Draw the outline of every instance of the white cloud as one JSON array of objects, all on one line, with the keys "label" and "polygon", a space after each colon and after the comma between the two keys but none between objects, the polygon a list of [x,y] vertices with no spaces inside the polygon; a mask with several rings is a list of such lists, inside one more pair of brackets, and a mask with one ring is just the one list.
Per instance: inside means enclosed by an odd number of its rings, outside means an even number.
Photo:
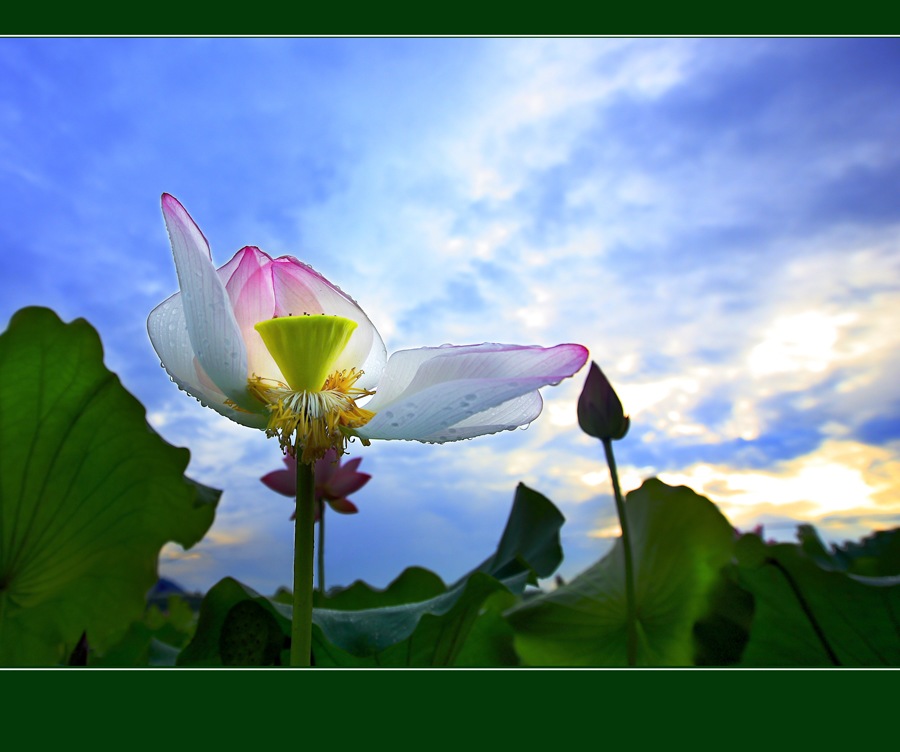
[{"label": "white cloud", "polygon": [[773,513],[808,521],[820,528],[822,533],[833,538],[842,529],[841,520],[849,518],[855,526],[864,518],[869,529],[882,529],[888,517],[900,515],[900,502],[895,495],[900,479],[900,462],[893,451],[849,440],[833,439],[825,442],[815,452],[776,465],[767,470],[745,470],[726,465],[699,463],[681,471],[659,473],[660,479],[672,485],[686,485],[716,501],[733,524],[741,529],[750,529]]},{"label": "white cloud", "polygon": [[833,316],[817,311],[806,311],[801,313],[778,318],[765,333],[762,342],[754,346],[749,354],[748,364],[751,375],[758,378],[776,375],[783,377],[789,374],[802,374],[806,372],[821,374],[832,364],[836,356],[835,347],[841,330],[858,320],[856,315],[849,313]]}]

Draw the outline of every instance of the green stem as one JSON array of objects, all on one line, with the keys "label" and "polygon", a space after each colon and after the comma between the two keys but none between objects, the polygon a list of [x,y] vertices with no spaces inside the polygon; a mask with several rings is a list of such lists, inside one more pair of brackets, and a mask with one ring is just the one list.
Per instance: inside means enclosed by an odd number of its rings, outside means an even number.
[{"label": "green stem", "polygon": [[297,460],[297,487],[294,548],[293,599],[290,666],[295,667],[310,667],[311,650],[312,614],[315,508],[314,487],[314,466]]},{"label": "green stem", "polygon": [[629,666],[635,666],[637,657],[637,607],[635,594],[634,571],[630,538],[624,505],[624,501],[619,484],[611,439],[602,439],[613,487],[616,506],[622,533],[622,541],[624,556],[627,626],[627,660]]},{"label": "green stem", "polygon": [[319,520],[317,562],[318,588],[321,595],[324,596],[325,592],[324,546],[325,526],[325,513],[326,505],[324,500],[318,500]]}]

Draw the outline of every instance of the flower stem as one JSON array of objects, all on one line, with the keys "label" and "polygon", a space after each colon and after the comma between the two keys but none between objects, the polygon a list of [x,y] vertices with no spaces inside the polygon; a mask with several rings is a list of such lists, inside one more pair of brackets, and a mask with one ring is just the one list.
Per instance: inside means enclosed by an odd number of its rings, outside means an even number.
[{"label": "flower stem", "polygon": [[294,550],[293,595],[290,666],[295,667],[309,667],[311,659],[312,603],[314,548],[315,503],[314,492],[314,466],[298,460],[296,464],[297,470],[297,485]]},{"label": "flower stem", "polygon": [[325,514],[326,504],[321,498],[318,502],[319,520],[317,560],[318,590],[323,597],[325,593],[324,547],[325,537]]},{"label": "flower stem", "polygon": [[619,484],[611,439],[602,439],[613,487],[616,506],[622,533],[622,542],[624,554],[624,564],[626,599],[627,633],[627,660],[629,666],[635,666],[637,655],[637,613],[635,593],[634,572],[630,537],[624,505],[624,501]]}]

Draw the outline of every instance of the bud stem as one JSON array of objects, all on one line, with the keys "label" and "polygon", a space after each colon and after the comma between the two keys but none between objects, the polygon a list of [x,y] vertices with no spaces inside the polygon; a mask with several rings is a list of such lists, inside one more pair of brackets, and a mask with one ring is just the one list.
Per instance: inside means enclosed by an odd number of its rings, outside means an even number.
[{"label": "bud stem", "polygon": [[629,666],[635,666],[637,657],[637,614],[635,592],[634,571],[630,538],[622,494],[620,488],[612,446],[612,441],[609,437],[602,440],[610,473],[618,516],[622,533],[622,541],[624,556],[624,565],[626,600],[627,628],[627,660]]},{"label": "bud stem", "polygon": [[317,568],[318,590],[323,598],[325,594],[325,559],[324,554],[325,532],[325,514],[326,506],[325,500],[321,499],[317,502],[318,506],[318,512],[319,526],[318,533]]}]

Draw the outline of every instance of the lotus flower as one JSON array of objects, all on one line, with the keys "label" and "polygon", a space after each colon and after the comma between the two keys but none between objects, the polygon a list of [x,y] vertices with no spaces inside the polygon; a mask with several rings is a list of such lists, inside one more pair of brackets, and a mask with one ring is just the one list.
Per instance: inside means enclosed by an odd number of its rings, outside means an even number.
[{"label": "lotus flower", "polygon": [[[371,478],[370,474],[358,472],[358,468],[362,458],[357,457],[344,464],[333,448],[315,463],[315,488],[314,493],[316,502],[327,502],[334,511],[344,514],[354,514],[358,512],[357,506],[346,497],[364,486]],[[268,473],[260,479],[269,488],[283,495],[295,498],[297,489],[296,476],[296,459],[288,454],[284,459],[285,468]],[[316,520],[319,516],[319,505],[316,504]]]},{"label": "lotus flower", "polygon": [[150,339],[171,379],[200,402],[238,423],[265,430],[268,436],[277,436],[284,451],[312,464],[332,449],[342,455],[349,439],[405,439],[438,444],[513,429],[532,422],[542,410],[540,387],[557,383],[578,371],[587,359],[587,349],[575,343],[546,347],[494,344],[429,347],[399,351],[387,359],[384,342],[367,316],[355,301],[308,266],[289,256],[273,258],[254,246],[244,247],[220,269],[214,268],[207,240],[184,208],[173,196],[162,194],[162,210],[173,250],[180,291],[154,309],[147,320]]}]

